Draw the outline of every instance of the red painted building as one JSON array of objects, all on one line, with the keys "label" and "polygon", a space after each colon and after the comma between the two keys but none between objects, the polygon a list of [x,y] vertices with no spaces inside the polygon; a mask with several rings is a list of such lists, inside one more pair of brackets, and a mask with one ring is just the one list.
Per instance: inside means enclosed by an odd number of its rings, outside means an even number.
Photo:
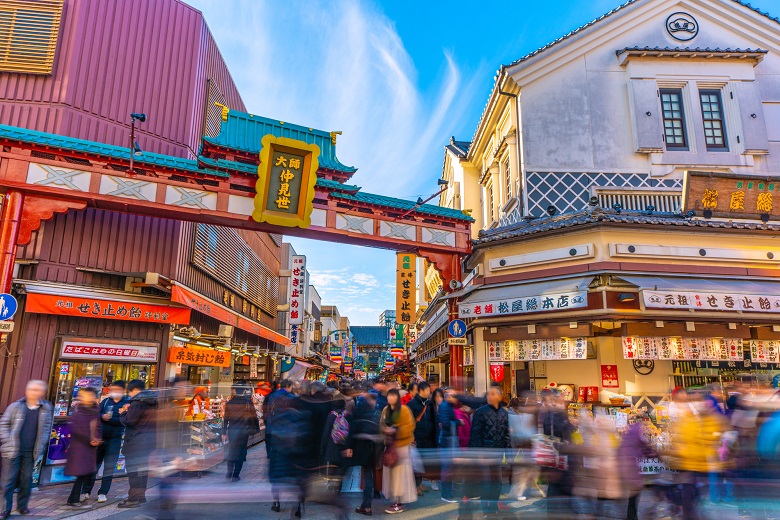
[{"label": "red painted building", "polygon": [[[58,415],[66,415],[75,386],[82,384],[105,386],[112,380],[141,377],[156,385],[175,374],[223,393],[232,381],[270,378],[274,363],[269,358],[238,355],[236,350],[275,349],[281,237],[266,234],[88,208],[56,215],[35,231],[29,244],[18,249],[14,287],[20,306],[13,333],[2,336],[0,364],[0,410],[21,394],[28,379],[49,380]],[[191,158],[203,135],[218,134],[222,105],[245,111],[243,102],[201,13],[178,0],[10,0],[0,3],[0,19],[15,20],[6,53],[0,52],[0,123],[121,146],[129,146],[130,113],[145,113],[146,122],[136,124],[136,139],[144,151]],[[225,366],[210,365],[204,360],[169,359],[168,347],[186,345],[224,353],[231,361]],[[32,45],[37,51],[25,55],[15,51]]]}]

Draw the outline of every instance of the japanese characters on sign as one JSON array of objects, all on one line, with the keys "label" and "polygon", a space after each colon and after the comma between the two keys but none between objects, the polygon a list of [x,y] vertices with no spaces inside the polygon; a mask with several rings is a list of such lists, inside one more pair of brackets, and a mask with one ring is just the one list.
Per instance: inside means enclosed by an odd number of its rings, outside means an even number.
[{"label": "japanese characters on sign", "polygon": [[294,324],[292,326],[291,324],[290,343],[292,347],[292,345],[296,345],[298,344],[299,332],[299,326]]},{"label": "japanese characters on sign", "polygon": [[587,291],[575,291],[571,292],[532,296],[518,298],[459,304],[459,318],[476,318],[482,316],[488,316],[522,314],[528,313],[557,311],[587,307]]},{"label": "japanese characters on sign", "polygon": [[62,342],[61,349],[61,359],[82,359],[99,360],[117,362],[140,362],[153,363],[157,361],[158,351],[158,347],[154,346],[143,346],[127,344],[101,343],[97,343],[85,341],[66,340]]},{"label": "japanese characters on sign", "polygon": [[330,360],[335,363],[341,363],[343,360],[342,347],[337,343],[331,345],[330,350]]},{"label": "japanese characters on sign", "polygon": [[607,365],[601,364],[601,377],[602,381],[601,386],[604,388],[619,388],[620,384],[619,383],[618,370],[616,365]]},{"label": "japanese characters on sign", "polygon": [[681,360],[738,361],[743,360],[743,340],[739,338],[700,338],[623,336],[622,341],[624,359]]},{"label": "japanese characters on sign", "polygon": [[780,341],[776,340],[749,340],[750,360],[755,363],[776,363],[780,362]]},{"label": "japanese characters on sign", "polygon": [[496,341],[488,342],[488,361],[524,361],[547,360],[566,360],[587,359],[588,350],[587,345],[587,338],[583,337],[573,338],[514,340]]},{"label": "japanese characters on sign", "polygon": [[408,253],[397,253],[397,260],[396,307],[396,323],[409,325],[415,321],[416,317],[416,268],[417,258],[414,254]]},{"label": "japanese characters on sign", "polygon": [[713,216],[735,218],[748,218],[757,219],[764,215],[780,216],[780,206],[774,204],[776,198],[780,198],[780,177],[749,177],[740,175],[704,172],[688,172],[686,178],[686,186],[684,196],[684,212],[693,210],[700,214],[705,211],[711,211]]},{"label": "japanese characters on sign", "polygon": [[102,299],[31,293],[27,295],[26,311],[33,313],[52,314],[128,321],[151,322],[163,324],[189,324],[191,310],[188,308]]},{"label": "japanese characters on sign", "polygon": [[301,141],[282,137],[277,137],[270,134],[263,137],[256,187],[255,207],[252,217],[256,222],[268,222],[275,225],[306,228],[310,225],[316,179],[316,172],[318,168],[319,146]]},{"label": "japanese characters on sign", "polygon": [[646,308],[670,309],[686,309],[716,311],[737,311],[766,313],[773,312],[780,313],[780,297],[765,295],[743,295],[712,292],[664,291],[648,290],[641,290],[642,296]]},{"label": "japanese characters on sign", "polygon": [[226,367],[230,366],[231,357],[230,353],[206,348],[169,346],[168,350],[167,361],[169,362],[203,366]]},{"label": "japanese characters on sign", "polygon": [[296,255],[292,257],[292,265],[290,283],[290,324],[295,325],[302,325],[306,307],[306,300],[305,302],[307,284],[306,279],[306,257],[302,255]]}]

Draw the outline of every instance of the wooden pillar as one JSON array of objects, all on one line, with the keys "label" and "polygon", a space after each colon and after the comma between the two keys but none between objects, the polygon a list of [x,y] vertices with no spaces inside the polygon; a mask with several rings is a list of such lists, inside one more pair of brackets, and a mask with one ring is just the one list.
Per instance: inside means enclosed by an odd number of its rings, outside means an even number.
[{"label": "wooden pillar", "polygon": [[24,195],[20,192],[16,191],[9,191],[5,196],[2,205],[2,209],[0,212],[0,292],[5,293],[9,293],[11,289],[14,268],[16,257],[17,244],[21,222],[24,199]]}]

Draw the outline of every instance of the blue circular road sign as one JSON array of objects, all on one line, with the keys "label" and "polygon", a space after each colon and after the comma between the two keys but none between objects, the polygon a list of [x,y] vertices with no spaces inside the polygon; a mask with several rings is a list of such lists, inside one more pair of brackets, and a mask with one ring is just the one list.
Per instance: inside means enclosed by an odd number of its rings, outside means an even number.
[{"label": "blue circular road sign", "polygon": [[8,320],[12,318],[16,312],[18,307],[18,303],[14,296],[6,293],[0,293],[0,320]]},{"label": "blue circular road sign", "polygon": [[455,338],[461,338],[465,336],[466,332],[466,325],[464,320],[458,319],[454,319],[449,322],[448,328],[449,336]]}]

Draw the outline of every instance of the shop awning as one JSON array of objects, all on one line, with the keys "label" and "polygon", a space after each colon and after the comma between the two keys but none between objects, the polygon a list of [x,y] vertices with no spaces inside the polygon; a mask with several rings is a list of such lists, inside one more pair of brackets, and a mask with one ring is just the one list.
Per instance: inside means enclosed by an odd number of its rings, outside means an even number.
[{"label": "shop awning", "polygon": [[27,295],[24,312],[139,322],[149,322],[163,324],[189,324],[191,312],[189,308],[175,305],[168,299],[141,295],[119,291],[96,289],[80,286],[22,280],[17,280],[16,285],[21,287]]},{"label": "shop awning", "polygon": [[250,333],[285,346],[290,346],[290,339],[258,323],[251,320],[191,289],[174,281],[171,299],[226,324],[239,328]]},{"label": "shop awning", "polygon": [[637,287],[647,308],[666,309],[688,309],[696,311],[734,311],[768,313],[780,313],[780,282],[765,280],[760,281],[682,277],[663,277],[619,274],[613,276]]}]

